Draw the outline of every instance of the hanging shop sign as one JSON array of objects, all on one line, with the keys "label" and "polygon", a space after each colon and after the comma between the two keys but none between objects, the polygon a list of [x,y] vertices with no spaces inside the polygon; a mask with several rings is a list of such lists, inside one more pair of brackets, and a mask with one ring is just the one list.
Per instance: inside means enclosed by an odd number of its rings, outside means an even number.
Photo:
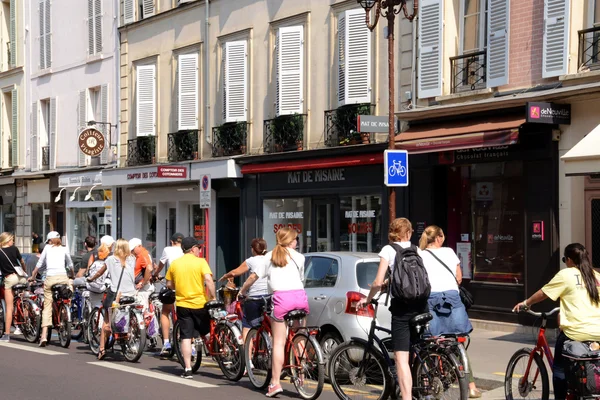
[{"label": "hanging shop sign", "polygon": [[526,122],[531,123],[554,124],[564,124],[569,125],[571,121],[571,108],[570,104],[559,104],[543,102],[527,102],[527,117]]},{"label": "hanging shop sign", "polygon": [[83,153],[88,156],[96,157],[100,155],[104,149],[106,145],[104,135],[98,130],[94,128],[89,128],[84,130],[80,133],[78,141],[80,150]]}]

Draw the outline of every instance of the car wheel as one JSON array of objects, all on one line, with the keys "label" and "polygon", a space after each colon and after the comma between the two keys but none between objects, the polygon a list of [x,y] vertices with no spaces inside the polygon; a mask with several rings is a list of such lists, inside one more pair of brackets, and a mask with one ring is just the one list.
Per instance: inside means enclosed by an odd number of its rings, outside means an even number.
[{"label": "car wheel", "polygon": [[330,356],[333,352],[336,347],[344,341],[340,336],[340,335],[334,332],[326,332],[322,337],[320,341],[320,345],[322,350],[324,359],[326,363],[325,371],[328,372],[328,361]]}]

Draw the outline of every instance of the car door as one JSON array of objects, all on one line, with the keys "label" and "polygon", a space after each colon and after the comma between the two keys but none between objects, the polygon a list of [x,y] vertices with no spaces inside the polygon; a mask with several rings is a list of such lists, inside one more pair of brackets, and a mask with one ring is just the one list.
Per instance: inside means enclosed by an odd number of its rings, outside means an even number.
[{"label": "car door", "polygon": [[310,309],[310,313],[306,323],[310,326],[321,326],[323,318],[330,314],[326,308],[333,293],[337,280],[339,268],[339,261],[335,258],[324,256],[312,256],[305,266],[305,290],[307,294]]}]

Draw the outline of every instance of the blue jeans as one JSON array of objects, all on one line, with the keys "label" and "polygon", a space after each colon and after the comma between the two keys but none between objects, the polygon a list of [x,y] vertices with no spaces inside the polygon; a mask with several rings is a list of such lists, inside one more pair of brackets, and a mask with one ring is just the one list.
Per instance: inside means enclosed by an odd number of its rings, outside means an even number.
[{"label": "blue jeans", "polygon": [[561,331],[556,341],[553,366],[553,383],[555,399],[560,400],[564,400],[567,394],[568,384],[566,376],[566,369],[568,365],[568,360],[562,355],[565,341],[570,339]]},{"label": "blue jeans", "polygon": [[429,324],[430,333],[435,336],[443,334],[469,334],[473,329],[465,308],[462,302],[458,291],[454,290],[451,291],[431,293],[428,300],[429,309],[433,317]]}]

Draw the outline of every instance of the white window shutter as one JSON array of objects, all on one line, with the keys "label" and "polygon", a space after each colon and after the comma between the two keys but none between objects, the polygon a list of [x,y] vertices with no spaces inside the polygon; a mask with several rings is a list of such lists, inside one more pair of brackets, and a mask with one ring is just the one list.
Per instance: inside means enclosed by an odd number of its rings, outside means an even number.
[{"label": "white window shutter", "polygon": [[135,22],[135,8],[136,10],[135,4],[136,0],[123,0],[123,12],[124,24],[127,24]]},{"label": "white window shutter", "polygon": [[38,132],[38,105],[37,101],[32,103],[31,118],[31,131],[30,154],[30,167],[31,171],[38,171],[40,167],[39,164],[39,152],[40,150]]},{"label": "white window shutter", "polygon": [[51,0],[46,0],[46,3],[44,15],[45,15],[44,22],[45,33],[44,37],[45,41],[45,67],[50,69],[52,62],[52,42],[51,37],[52,39],[51,26]]},{"label": "white window shutter", "polygon": [[94,10],[94,4],[96,0],[88,0],[88,55],[92,55],[95,54],[95,30],[94,23],[95,25]]},{"label": "white window shutter", "polygon": [[342,106],[345,102],[346,90],[346,17],[344,12],[338,14],[338,104]]},{"label": "white window shutter", "polygon": [[304,33],[303,26],[299,26],[283,27],[278,29],[277,52],[277,115],[303,114],[303,77],[304,59],[303,55]]},{"label": "white window shutter", "polygon": [[487,86],[489,88],[502,86],[508,84],[509,58],[509,0],[488,0],[488,22],[487,41],[488,45],[486,57],[487,71]]},{"label": "white window shutter", "polygon": [[137,136],[146,136],[155,134],[155,65],[141,65],[137,67],[137,99],[136,121],[137,131]]},{"label": "white window shutter", "polygon": [[17,54],[17,48],[16,44],[17,42],[16,38],[17,34],[17,27],[16,29],[17,21],[16,15],[17,11],[17,0],[10,0],[10,30],[9,34],[10,42],[10,58],[9,63],[11,67],[16,66]]},{"label": "white window shutter", "polygon": [[50,99],[50,108],[49,125],[50,129],[49,134],[49,169],[52,170],[56,169],[57,135],[57,102],[55,97]]},{"label": "white window shutter", "polygon": [[143,18],[146,18],[154,15],[155,11],[154,0],[143,0],[142,5]]},{"label": "white window shutter", "polygon": [[198,129],[198,53],[184,54],[178,56],[178,130]]},{"label": "white window shutter", "polygon": [[544,21],[543,44],[543,57],[542,62],[543,66],[542,75],[545,78],[563,75],[567,73],[568,55],[570,7],[569,0],[544,0]]},{"label": "white window shutter", "polygon": [[345,63],[344,92],[345,94],[341,105],[348,104],[371,103],[371,33],[367,27],[365,21],[365,11],[361,8],[357,9],[349,10],[345,12],[345,43],[344,53]]},{"label": "white window shutter", "polygon": [[19,166],[19,133],[18,102],[18,92],[16,88],[11,91],[11,103],[12,113],[11,128],[11,147],[10,151],[12,152],[12,166],[17,167]]},{"label": "white window shutter", "polygon": [[418,49],[418,98],[426,98],[438,96],[442,95],[442,61],[443,13],[442,0],[422,0],[420,7],[420,13],[418,19],[418,34],[419,38]]},{"label": "white window shutter", "polygon": [[[103,84],[100,89],[100,101],[101,105],[100,116],[100,121],[110,123],[109,118],[109,112],[108,105],[109,101],[108,92],[108,84]],[[103,151],[101,152],[100,159],[101,164],[107,164],[109,160],[109,154],[111,150],[110,146],[111,142],[111,139],[108,135],[110,131],[109,127],[105,124],[100,124],[99,127],[100,132],[102,132],[105,140],[105,146]]]},{"label": "white window shutter", "polygon": [[226,42],[224,86],[225,84],[225,122],[236,122],[247,121],[247,74],[248,70],[247,53],[247,42],[243,41]]},{"label": "white window shutter", "polygon": [[[78,125],[77,138],[82,130],[86,129],[87,121],[87,90],[79,90],[78,113]],[[78,166],[87,166],[87,157],[78,147]]]},{"label": "white window shutter", "polygon": [[38,40],[39,42],[39,69],[45,69],[47,68],[45,60],[46,58],[46,52],[45,48],[46,44],[45,35],[45,8],[46,0],[39,0],[39,28],[40,32]]},{"label": "white window shutter", "polygon": [[102,13],[102,0],[95,0],[94,9],[94,26],[95,30],[94,35],[95,53],[101,53],[103,48],[102,27],[102,22],[103,18]]},{"label": "white window shutter", "polygon": [[222,58],[221,62],[222,72],[222,110],[222,120],[226,122],[227,108],[227,97],[226,74],[227,76],[226,69],[227,48],[226,44],[222,46]]}]

